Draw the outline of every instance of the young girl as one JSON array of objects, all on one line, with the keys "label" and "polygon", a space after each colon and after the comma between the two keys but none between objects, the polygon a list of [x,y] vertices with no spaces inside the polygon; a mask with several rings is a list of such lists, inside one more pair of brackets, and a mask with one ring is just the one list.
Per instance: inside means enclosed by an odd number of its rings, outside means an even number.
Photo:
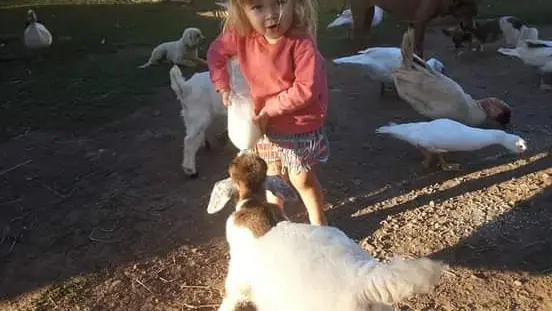
[{"label": "young girl", "polygon": [[[315,43],[316,24],[317,20],[314,0],[228,0],[228,14],[223,31],[209,47],[207,58],[211,79],[216,89],[222,96],[224,104],[228,107],[229,85],[229,78],[226,66],[229,58],[233,56],[238,57],[242,73],[249,85],[254,104],[255,121],[265,130],[265,135],[256,145],[257,154],[268,163],[268,175],[280,175],[289,180],[297,190],[308,212],[310,223],[321,225],[327,224],[323,209],[324,203],[321,187],[313,168],[318,162],[326,162],[329,156],[329,143],[322,128],[327,109],[328,91],[325,61]],[[282,207],[284,202],[267,192],[267,200]]]}]

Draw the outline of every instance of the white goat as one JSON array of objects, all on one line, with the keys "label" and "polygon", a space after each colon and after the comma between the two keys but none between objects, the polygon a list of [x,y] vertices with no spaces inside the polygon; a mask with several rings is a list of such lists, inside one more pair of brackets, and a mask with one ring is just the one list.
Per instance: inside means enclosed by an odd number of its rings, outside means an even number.
[{"label": "white goat", "polygon": [[229,244],[230,258],[228,273],[225,283],[225,295],[218,311],[232,310],[241,303],[252,303],[258,310],[267,311],[359,311],[376,310],[383,311],[394,310],[391,305],[418,293],[429,292],[438,282],[444,265],[426,258],[410,260],[396,259],[386,264],[378,262],[336,227],[291,223],[277,207],[264,201],[263,181],[266,174],[266,163],[256,155],[247,152],[239,155],[232,162],[229,169],[230,177],[239,187],[239,198],[234,211],[226,221],[226,237]]},{"label": "white goat", "polygon": [[206,132],[216,118],[219,122],[226,122],[226,118],[217,118],[217,116],[226,116],[226,109],[223,104],[221,96],[214,89],[210,80],[209,72],[204,72],[196,73],[186,81],[177,65],[173,65],[169,72],[170,78],[170,86],[181,105],[181,116],[186,129],[186,135],[184,139],[182,165],[183,170],[185,174],[193,178],[197,177],[198,173],[196,169],[196,154],[199,149],[206,141]]},{"label": "white goat", "polygon": [[[182,76],[182,74],[178,66],[174,65],[170,70],[170,85],[182,107],[181,111],[181,115],[186,128],[186,135],[184,141],[182,166],[185,173],[191,177],[197,177],[198,175],[196,168],[196,154],[198,150],[205,141],[205,132],[211,125],[216,118],[217,120],[217,125],[224,125],[225,130],[227,127],[227,109],[223,104],[221,95],[217,93],[212,84],[208,71],[196,73],[186,81]],[[239,63],[237,58],[233,58],[229,60],[227,68],[229,72],[232,91],[238,94],[244,94],[244,90],[248,87],[239,68]]]},{"label": "white goat", "polygon": [[165,59],[172,65],[176,64],[190,66],[196,62],[207,65],[207,62],[198,56],[198,51],[199,45],[205,38],[200,29],[192,27],[184,29],[182,36],[179,40],[161,43],[152,50],[149,60],[144,64],[137,68],[145,68],[157,63],[163,59]]}]

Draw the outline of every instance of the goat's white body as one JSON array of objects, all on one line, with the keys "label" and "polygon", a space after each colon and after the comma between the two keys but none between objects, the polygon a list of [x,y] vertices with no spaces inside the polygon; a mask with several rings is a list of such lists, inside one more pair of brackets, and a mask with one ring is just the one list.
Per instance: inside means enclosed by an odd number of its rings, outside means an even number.
[{"label": "goat's white body", "polygon": [[[227,109],[223,104],[221,95],[214,88],[208,71],[197,73],[186,81],[182,76],[179,66],[173,65],[170,71],[170,85],[182,107],[181,111],[181,115],[186,128],[186,136],[184,140],[183,158],[182,165],[184,172],[189,175],[196,174],[196,153],[205,141],[205,132],[211,125],[216,118],[221,133],[227,129]],[[233,58],[228,63],[228,70],[230,77],[232,87],[232,91],[238,94],[247,94],[247,85],[239,68],[239,63],[237,58]]]},{"label": "goat's white body", "polygon": [[334,227],[294,223],[287,221],[281,222],[262,237],[255,239],[248,229],[234,225],[233,216],[229,217],[226,228],[231,257],[226,285],[226,295],[219,310],[233,310],[236,304],[246,301],[252,302],[258,310],[267,311],[344,311],[393,310],[391,305],[416,293],[427,292],[438,281],[442,266],[425,258],[409,261],[397,260],[389,264],[383,264],[378,262],[341,231]]},{"label": "goat's white body", "polygon": [[[186,130],[186,135],[184,140],[182,166],[185,173],[189,175],[196,174],[196,153],[205,141],[205,133],[215,119],[221,122],[226,122],[226,118],[221,116],[226,116],[226,109],[223,104],[221,96],[214,89],[209,76],[209,72],[202,72],[194,74],[191,78],[186,81],[182,76],[180,69],[174,64],[170,71],[171,88],[174,92],[182,107],[181,114]],[[215,118],[220,115],[222,118]],[[226,124],[224,126],[220,128],[226,128]]]}]

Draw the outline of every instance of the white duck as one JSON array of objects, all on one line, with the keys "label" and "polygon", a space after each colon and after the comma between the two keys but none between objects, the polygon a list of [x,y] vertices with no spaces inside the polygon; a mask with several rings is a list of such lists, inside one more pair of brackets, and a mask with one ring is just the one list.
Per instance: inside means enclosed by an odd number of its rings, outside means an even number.
[{"label": "white duck", "polygon": [[[339,14],[337,16],[335,20],[328,24],[327,28],[329,29],[349,25],[349,28],[352,28],[353,23],[352,12],[350,8],[344,10]],[[384,11],[380,7],[376,6],[374,8],[374,13],[371,25],[375,26],[382,23]]]},{"label": "white duck", "polygon": [[518,18],[514,16],[504,16],[499,19],[499,26],[501,31],[503,35],[506,46],[518,46],[522,40],[529,39],[538,39],[538,28],[530,27],[524,23]]},{"label": "white duck", "polygon": [[24,43],[27,48],[34,50],[39,50],[43,48],[48,47],[52,44],[53,39],[51,34],[47,28],[42,24],[38,22],[36,13],[32,10],[28,10],[27,15],[27,26],[24,32]]},{"label": "white duck", "polygon": [[511,115],[511,108],[504,102],[494,97],[478,100],[474,100],[469,94],[465,93],[462,87],[452,79],[430,67],[417,56],[413,54],[414,30],[410,27],[404,35],[401,48],[402,58],[401,65],[393,70],[393,77],[397,91],[400,97],[414,108],[420,114],[431,119],[446,118],[455,120],[471,126],[476,126],[485,122],[488,117],[504,125],[509,123]]},{"label": "white duck", "polygon": [[[367,71],[371,79],[378,81],[381,83],[380,95],[383,95],[386,86],[393,86],[394,84],[392,73],[393,69],[401,65],[401,50],[396,47],[372,47],[360,51],[353,55],[334,59],[333,62],[337,64],[351,64],[363,66]],[[428,66],[444,74],[444,66],[439,60],[432,58],[427,61]]]},{"label": "white duck", "polygon": [[[525,64],[533,67],[537,67],[542,75],[547,75],[552,73],[552,41],[529,39],[525,39],[515,48],[502,48],[498,49],[498,52],[504,55],[518,57]],[[541,89],[546,89],[552,86],[547,85],[541,76]]]},{"label": "white duck", "polygon": [[396,138],[407,142],[417,147],[424,155],[424,159],[422,163],[426,168],[430,166],[433,155],[437,155],[443,170],[460,170],[459,164],[446,163],[442,153],[461,151],[475,151],[493,145],[501,145],[513,153],[521,154],[527,150],[527,146],[526,141],[519,136],[507,133],[501,130],[491,129],[483,129],[471,127],[450,119],[437,119],[429,122],[420,122],[401,124],[390,123],[389,125],[380,127],[376,129],[376,133],[389,134]]}]

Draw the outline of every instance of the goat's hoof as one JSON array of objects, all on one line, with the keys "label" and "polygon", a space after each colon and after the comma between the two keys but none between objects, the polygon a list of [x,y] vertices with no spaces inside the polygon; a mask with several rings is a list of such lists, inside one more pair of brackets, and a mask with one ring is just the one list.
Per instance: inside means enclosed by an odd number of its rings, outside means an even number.
[{"label": "goat's hoof", "polygon": [[463,171],[463,170],[460,164],[454,163],[447,163],[443,165],[441,165],[441,169],[444,171],[457,172]]},{"label": "goat's hoof", "polygon": [[199,175],[200,174],[196,171],[188,168],[183,168],[183,170],[186,176],[187,176],[191,179],[196,179]]}]

